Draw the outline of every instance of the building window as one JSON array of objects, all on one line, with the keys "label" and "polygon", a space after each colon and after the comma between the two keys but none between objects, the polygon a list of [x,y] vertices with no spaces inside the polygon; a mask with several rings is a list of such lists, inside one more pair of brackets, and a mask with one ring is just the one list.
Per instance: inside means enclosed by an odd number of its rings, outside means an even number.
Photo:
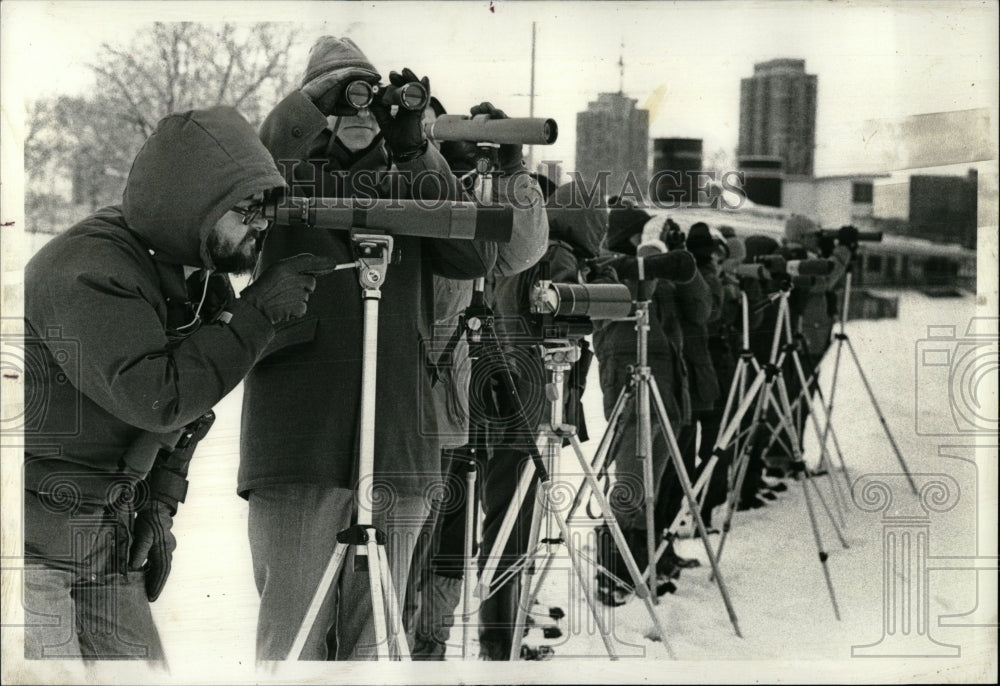
[{"label": "building window", "polygon": [[870,182],[854,182],[852,185],[852,192],[853,202],[857,204],[873,204],[873,184]]},{"label": "building window", "polygon": [[876,273],[881,273],[882,267],[882,255],[869,255],[867,259],[867,270],[865,271]]}]

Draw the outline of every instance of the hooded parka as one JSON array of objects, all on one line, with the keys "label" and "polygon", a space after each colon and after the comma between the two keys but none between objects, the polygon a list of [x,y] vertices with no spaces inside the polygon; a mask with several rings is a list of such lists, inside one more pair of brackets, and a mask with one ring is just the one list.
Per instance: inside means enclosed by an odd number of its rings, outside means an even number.
[{"label": "hooded parka", "polygon": [[135,157],[120,205],[105,207],[47,243],[28,263],[25,270],[26,425],[25,488],[40,493],[76,493],[83,501],[107,502],[123,484],[144,478],[161,447],[172,448],[183,427],[204,414],[240,382],[275,335],[270,321],[254,307],[232,297],[226,276],[212,275],[212,291],[227,294],[221,303],[231,316],[212,321],[203,310],[200,325],[192,323],[197,296],[188,296],[183,266],[214,270],[205,242],[219,218],[244,198],[285,185],[270,156],[246,121],[235,109],[223,106],[165,116]]}]

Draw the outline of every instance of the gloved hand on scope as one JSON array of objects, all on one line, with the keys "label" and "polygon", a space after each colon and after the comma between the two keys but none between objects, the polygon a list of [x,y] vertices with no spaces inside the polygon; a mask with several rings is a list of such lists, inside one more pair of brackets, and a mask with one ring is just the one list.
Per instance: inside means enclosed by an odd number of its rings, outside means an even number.
[{"label": "gloved hand on scope", "polygon": [[591,259],[581,260],[579,264],[578,275],[578,283],[585,284],[610,284],[621,283],[617,272],[610,262],[610,259],[592,258]]},{"label": "gloved hand on scope", "polygon": [[669,251],[680,249],[684,249],[686,244],[686,238],[684,233],[678,224],[668,217],[662,229],[660,238],[666,245]]},{"label": "gloved hand on scope", "polygon": [[[521,145],[511,144],[500,145],[498,152],[498,168],[505,174],[512,174],[523,169],[523,154]],[[473,116],[482,115],[489,115],[489,119],[505,119],[509,117],[502,111],[496,108],[489,102],[484,102],[471,108],[469,113]]]},{"label": "gloved hand on scope", "polygon": [[859,232],[857,228],[851,225],[847,225],[841,227],[837,235],[837,241],[839,245],[846,247],[852,251],[857,248],[859,241]]},{"label": "gloved hand on scope", "polygon": [[[411,110],[398,106],[396,115],[392,116],[390,106],[377,99],[370,104],[370,110],[377,122],[394,160],[398,162],[410,161],[419,157],[426,151],[428,142],[424,134],[422,123],[423,110]],[[414,72],[408,68],[404,68],[402,73],[391,72],[388,79],[393,87],[400,88],[409,83],[418,82],[422,84],[429,98],[431,94],[428,77],[418,78]]]},{"label": "gloved hand on scope", "polygon": [[272,324],[302,317],[306,312],[309,297],[316,287],[316,276],[330,272],[337,264],[332,258],[304,253],[275,262],[241,292],[240,299],[251,305],[267,317]]}]

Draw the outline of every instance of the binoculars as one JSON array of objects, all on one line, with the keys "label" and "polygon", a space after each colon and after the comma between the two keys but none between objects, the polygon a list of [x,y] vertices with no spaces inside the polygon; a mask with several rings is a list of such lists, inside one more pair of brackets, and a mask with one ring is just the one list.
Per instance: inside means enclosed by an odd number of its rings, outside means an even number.
[{"label": "binoculars", "polygon": [[398,87],[393,85],[373,84],[361,79],[348,83],[343,92],[343,98],[348,105],[358,110],[367,109],[377,99],[386,106],[398,106],[404,109],[414,111],[420,111],[427,107],[429,100],[429,93],[420,82],[410,82]]}]

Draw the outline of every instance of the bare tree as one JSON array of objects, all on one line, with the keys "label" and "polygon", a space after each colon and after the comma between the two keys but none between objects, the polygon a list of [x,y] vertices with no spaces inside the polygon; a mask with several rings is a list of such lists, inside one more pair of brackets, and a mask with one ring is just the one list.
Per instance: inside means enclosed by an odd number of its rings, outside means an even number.
[{"label": "bare tree", "polygon": [[218,26],[198,23],[155,23],[151,29],[137,35],[127,51],[104,43],[99,57],[92,67],[97,77],[97,92],[102,93],[121,120],[144,137],[148,136],[159,119],[167,113],[222,104],[234,106],[254,125],[258,125],[268,111],[286,91],[291,83],[287,58],[295,35],[286,25],[266,23],[243,27],[229,23]]},{"label": "bare tree", "polygon": [[[28,225],[34,230],[49,231],[66,229],[64,218],[52,208],[76,209],[78,214],[119,201],[133,157],[160,119],[168,113],[223,104],[236,107],[256,128],[270,109],[293,87],[288,58],[295,34],[290,25],[267,23],[248,25],[183,23],[156,23],[137,34],[127,48],[104,43],[91,66],[97,79],[91,95],[84,97],[58,97],[33,103],[28,114],[29,125],[25,149],[25,167],[28,178],[26,205]],[[62,190],[70,186],[72,199],[67,200]]]}]

